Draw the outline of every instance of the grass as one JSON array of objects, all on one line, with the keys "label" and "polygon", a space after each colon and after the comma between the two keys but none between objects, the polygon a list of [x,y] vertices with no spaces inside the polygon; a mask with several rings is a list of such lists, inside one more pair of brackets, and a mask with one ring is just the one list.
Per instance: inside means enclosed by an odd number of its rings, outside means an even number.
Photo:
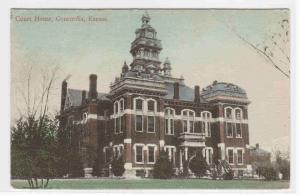
[{"label": "grass", "polygon": [[[250,180],[216,180],[194,179],[179,179],[167,180],[145,179],[136,180],[116,179],[67,179],[63,180],[51,180],[48,185],[47,189],[285,189],[289,188],[289,181],[272,181]],[[28,187],[27,181],[23,180],[12,180],[11,183],[14,188],[23,189]]]}]

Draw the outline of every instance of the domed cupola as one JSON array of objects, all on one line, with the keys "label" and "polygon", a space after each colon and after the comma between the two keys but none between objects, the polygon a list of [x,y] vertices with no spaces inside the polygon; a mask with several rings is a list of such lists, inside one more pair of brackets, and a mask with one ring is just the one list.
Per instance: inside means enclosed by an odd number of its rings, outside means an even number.
[{"label": "domed cupola", "polygon": [[223,100],[240,101],[244,102],[249,103],[247,95],[245,90],[238,86],[234,84],[230,83],[214,81],[213,84],[210,85],[202,89],[201,96],[203,98],[209,101],[214,100]]},{"label": "domed cupola", "polygon": [[162,50],[161,41],[156,38],[157,33],[155,29],[150,25],[150,19],[151,19],[147,12],[145,12],[142,17],[141,20],[142,20],[142,24],[140,28],[138,28],[135,32],[136,36],[134,41],[131,43],[131,47],[130,52],[131,53],[133,57],[133,61],[130,65],[134,71],[146,71],[147,69],[146,67],[150,64],[154,66],[156,70],[154,71],[157,72],[160,70],[160,65],[161,63],[159,59],[159,55],[161,50]]}]

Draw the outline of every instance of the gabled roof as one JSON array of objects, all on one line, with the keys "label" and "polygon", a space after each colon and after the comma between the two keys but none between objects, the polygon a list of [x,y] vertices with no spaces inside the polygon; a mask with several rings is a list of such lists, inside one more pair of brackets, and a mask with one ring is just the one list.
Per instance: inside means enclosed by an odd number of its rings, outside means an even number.
[{"label": "gabled roof", "polygon": [[[70,105],[71,106],[79,106],[81,105],[82,97],[82,90],[68,88],[67,93],[67,102],[69,97]],[[98,100],[110,100],[107,97],[108,94],[104,93],[98,93]],[[86,94],[86,98],[87,98],[88,94]],[[88,91],[86,92],[88,93]]]},{"label": "gabled roof", "polygon": [[249,150],[250,148],[250,153],[255,154],[270,154],[270,152],[262,149],[261,148],[257,148],[254,146],[250,146]]}]

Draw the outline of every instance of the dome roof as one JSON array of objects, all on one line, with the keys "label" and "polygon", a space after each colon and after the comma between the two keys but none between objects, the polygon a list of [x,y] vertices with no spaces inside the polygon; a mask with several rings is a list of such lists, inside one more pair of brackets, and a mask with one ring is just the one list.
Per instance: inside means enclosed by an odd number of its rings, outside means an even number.
[{"label": "dome roof", "polygon": [[213,84],[210,85],[205,88],[202,89],[201,96],[204,98],[209,98],[219,96],[235,97],[236,98],[248,99],[247,96],[247,94],[245,90],[234,84],[230,83],[214,81]]}]

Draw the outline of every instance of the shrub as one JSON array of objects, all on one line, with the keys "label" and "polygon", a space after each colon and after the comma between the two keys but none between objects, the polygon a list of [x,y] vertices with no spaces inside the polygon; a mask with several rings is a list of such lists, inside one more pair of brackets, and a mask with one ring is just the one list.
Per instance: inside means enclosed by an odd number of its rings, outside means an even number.
[{"label": "shrub", "polygon": [[203,157],[201,152],[199,150],[196,154],[196,156],[190,161],[189,166],[189,167],[194,174],[198,177],[202,177],[202,176],[206,175],[207,169],[208,171],[208,166],[205,159]]},{"label": "shrub", "polygon": [[233,171],[231,170],[227,172],[223,175],[223,179],[226,180],[232,180],[234,176]]},{"label": "shrub", "polygon": [[269,166],[264,166],[259,168],[260,172],[260,176],[261,174],[265,179],[266,180],[276,180],[277,178],[277,172],[275,168],[271,165],[267,165]]},{"label": "shrub", "polygon": [[116,158],[118,159],[113,159],[111,166],[112,166],[112,171],[114,175],[115,176],[119,176],[119,177],[123,175],[125,171],[124,164],[125,164],[122,158]]},{"label": "shrub", "polygon": [[162,151],[164,150],[160,151],[160,155],[159,159],[156,162],[154,166],[153,173],[153,177],[157,179],[168,179],[172,177],[174,172],[172,165],[172,164],[169,160],[168,154],[164,151]]}]

